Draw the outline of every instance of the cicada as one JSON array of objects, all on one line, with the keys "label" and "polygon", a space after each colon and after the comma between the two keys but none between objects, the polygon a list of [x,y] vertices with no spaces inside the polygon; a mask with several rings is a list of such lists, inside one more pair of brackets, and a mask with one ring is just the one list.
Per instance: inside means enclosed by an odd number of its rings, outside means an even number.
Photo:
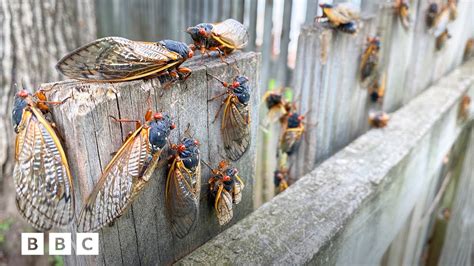
[{"label": "cicada", "polygon": [[167,208],[169,213],[172,231],[177,237],[182,238],[188,234],[195,226],[198,218],[199,210],[199,202],[201,178],[199,141],[191,138],[184,138],[179,145],[172,145],[171,149],[177,152],[171,157],[166,184],[166,195],[165,199]]},{"label": "cicada", "polygon": [[402,25],[405,29],[409,29],[411,25],[411,19],[409,11],[410,7],[408,1],[406,0],[396,0],[395,4],[394,5],[396,12],[398,15],[400,19],[400,21]]},{"label": "cicada", "polygon": [[220,106],[215,118],[216,120],[224,105],[221,126],[221,132],[224,144],[224,149],[228,158],[237,162],[248,149],[250,145],[250,114],[248,105],[250,98],[251,89],[248,83],[248,78],[243,76],[236,76],[231,84],[222,81],[208,73],[208,75],[220,81],[227,91],[211,99],[212,100],[227,94],[227,96]]},{"label": "cicada", "polygon": [[463,61],[467,61],[468,60],[472,57],[474,56],[474,38],[471,38],[467,40],[466,45],[464,51],[463,57]]},{"label": "cicada", "polygon": [[225,55],[237,49],[243,49],[248,44],[249,36],[247,29],[243,24],[233,19],[228,19],[219,23],[202,23],[187,29],[187,33],[189,33],[194,42],[193,49],[198,49],[202,53],[208,53],[208,51],[217,51],[221,52]]},{"label": "cicada", "polygon": [[446,44],[447,40],[451,38],[451,36],[446,28],[445,31],[440,35],[436,38],[436,50],[438,50],[438,51],[444,48],[445,44]]},{"label": "cicada", "polygon": [[322,10],[322,16],[316,18],[319,22],[321,18],[326,18],[329,25],[331,27],[346,33],[355,34],[358,30],[358,21],[360,18],[360,12],[353,6],[348,3],[341,3],[334,6],[330,4],[325,3],[319,5]]},{"label": "cicada", "polygon": [[377,128],[381,128],[386,127],[390,118],[386,113],[382,112],[378,112],[376,113],[371,113],[369,116],[369,124],[373,127]]},{"label": "cicada", "polygon": [[305,126],[303,121],[305,117],[296,112],[293,112],[288,115],[284,125],[283,126],[282,134],[280,138],[279,147],[280,150],[288,155],[291,155],[298,150],[299,146],[300,146],[303,134],[305,131]]},{"label": "cicada", "polygon": [[450,21],[454,21],[457,17],[458,12],[457,9],[457,0],[448,0],[448,4],[450,16]]},{"label": "cicada", "polygon": [[142,126],[139,121],[120,119],[114,119],[119,122],[136,122],[137,128],[126,140],[106,167],[99,179],[93,190],[87,199],[81,211],[78,223],[78,230],[84,232],[96,231],[120,217],[149,181],[154,169],[157,167],[163,148],[167,144],[170,131],[176,127],[172,122],[170,117],[161,113],[153,113],[150,109],[145,116],[145,122]]},{"label": "cicada", "polygon": [[428,28],[432,28],[434,24],[436,18],[438,14],[439,8],[438,4],[436,3],[431,3],[428,8],[425,20]]},{"label": "cicada", "polygon": [[277,190],[277,193],[280,193],[287,189],[289,185],[288,184],[289,170],[284,168],[285,169],[281,169],[275,170],[274,175],[274,183]]},{"label": "cicada", "polygon": [[462,120],[466,120],[469,116],[469,111],[471,103],[471,99],[470,96],[466,95],[465,94],[462,98],[460,106],[459,116]]},{"label": "cicada", "polygon": [[288,108],[289,103],[285,100],[281,92],[279,91],[267,91],[263,97],[263,99],[268,109],[268,111],[266,119],[266,124],[273,123],[277,121],[288,113]]},{"label": "cicada", "polygon": [[368,44],[361,58],[360,69],[360,74],[361,82],[364,82],[368,77],[372,77],[378,73],[376,69],[378,64],[379,59],[380,41],[379,37],[369,37],[367,40]]},{"label": "cicada", "polygon": [[369,88],[369,94],[370,98],[373,103],[380,102],[381,102],[385,92],[385,83],[386,85],[385,75],[383,75],[381,81],[378,80],[378,77],[375,79]]},{"label": "cicada", "polygon": [[191,69],[179,66],[184,62],[193,56],[193,51],[184,43],[170,40],[166,40],[158,42],[146,42],[134,41],[119,37],[106,37],[94,41],[83,46],[73,51],[65,56],[57,63],[56,68],[64,75],[71,78],[81,80],[103,82],[115,82],[131,80],[157,75],[169,74],[177,79],[186,79],[191,73]]},{"label": "cicada", "polygon": [[75,208],[74,201],[73,182],[65,152],[53,125],[47,119],[43,113],[49,112],[46,104],[55,102],[48,102],[43,91],[38,91],[33,97],[25,90],[21,90],[16,95],[12,115],[14,128],[17,135],[15,145],[15,160],[13,178],[16,190],[16,204],[21,215],[35,228],[42,231],[49,230],[55,226],[62,227],[68,225],[74,217]]},{"label": "cicada", "polygon": [[447,28],[447,26],[449,22],[449,7],[445,6],[441,8],[441,9],[435,16],[432,22],[432,24],[430,28],[430,32],[436,37],[440,36]]},{"label": "cicada", "polygon": [[228,223],[233,217],[233,203],[236,204],[240,203],[242,196],[242,191],[244,188],[244,183],[238,174],[238,170],[236,168],[232,168],[227,161],[223,160],[219,164],[217,169],[212,169],[212,175],[209,181],[211,195],[214,200],[214,206],[219,224],[224,225]]}]

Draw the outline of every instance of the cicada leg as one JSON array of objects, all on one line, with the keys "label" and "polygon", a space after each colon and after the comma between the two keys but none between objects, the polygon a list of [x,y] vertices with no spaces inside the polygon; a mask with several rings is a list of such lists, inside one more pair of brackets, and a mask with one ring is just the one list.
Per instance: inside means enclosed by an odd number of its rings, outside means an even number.
[{"label": "cicada leg", "polygon": [[141,124],[142,123],[138,120],[124,119],[119,119],[111,115],[109,115],[110,118],[114,120],[114,122],[123,123],[123,122],[127,123],[132,122],[132,123],[134,122],[136,126],[136,129],[140,128]]}]

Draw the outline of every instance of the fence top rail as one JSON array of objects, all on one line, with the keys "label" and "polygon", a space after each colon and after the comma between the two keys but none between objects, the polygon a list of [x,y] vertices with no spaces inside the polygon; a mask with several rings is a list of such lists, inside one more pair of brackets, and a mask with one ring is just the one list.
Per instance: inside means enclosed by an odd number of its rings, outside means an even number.
[{"label": "fence top rail", "polygon": [[[285,191],[236,224],[181,260],[180,264],[202,263],[211,264],[218,262],[243,264],[250,263],[306,263],[316,258],[322,262],[333,257],[317,258],[318,255],[344,240],[336,239],[347,229],[346,227],[374,197],[384,196],[383,190],[393,182],[403,182],[404,189],[413,185],[410,180],[416,180],[413,175],[421,175],[425,172],[407,172],[422,169],[415,166],[423,160],[428,161],[435,159],[440,161],[449,149],[459,133],[468,123],[458,121],[459,103],[464,94],[470,89],[469,94],[473,97],[474,83],[474,61],[470,61],[457,69],[402,108],[394,113],[387,128],[377,130],[370,130],[308,174],[303,177]],[[365,230],[374,230],[366,220],[357,224]],[[404,171],[410,178],[399,181],[399,171]],[[365,248],[371,248],[385,234],[378,234],[373,245],[367,243]],[[364,218],[368,220],[375,210],[370,210]],[[387,219],[384,226],[391,226],[393,221]],[[368,250],[359,254],[372,254],[372,250]],[[404,208],[393,207],[395,213]],[[409,195],[415,195],[417,191],[410,191]],[[356,231],[350,233],[362,237]],[[386,247],[381,248],[382,255]],[[382,243],[388,246],[389,242]]]}]

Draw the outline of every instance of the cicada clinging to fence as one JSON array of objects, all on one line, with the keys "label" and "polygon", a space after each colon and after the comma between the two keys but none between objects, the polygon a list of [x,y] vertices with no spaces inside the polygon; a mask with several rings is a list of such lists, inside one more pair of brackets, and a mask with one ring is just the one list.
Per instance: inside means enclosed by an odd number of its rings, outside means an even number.
[{"label": "cicada clinging to fence", "polygon": [[170,161],[166,184],[166,195],[165,200],[169,215],[172,231],[177,237],[182,238],[186,236],[195,226],[198,218],[199,210],[199,202],[201,179],[200,157],[199,146],[199,141],[192,138],[183,138],[180,144],[176,145],[174,143],[171,147],[176,153],[171,156]]},{"label": "cicada clinging to fence", "polygon": [[233,203],[238,204],[242,198],[242,192],[244,188],[244,181],[239,177],[237,168],[232,168],[227,161],[223,160],[219,164],[217,169],[211,169],[212,175],[209,181],[211,195],[214,201],[214,206],[219,224],[224,225],[228,223],[233,217]]},{"label": "cicada clinging to fence", "polygon": [[59,102],[48,102],[43,91],[38,91],[33,97],[25,90],[21,90],[16,95],[12,115],[13,124],[17,135],[15,145],[15,160],[13,176],[16,192],[16,204],[21,215],[35,228],[42,231],[49,230],[54,226],[63,227],[69,224],[74,217],[75,208],[74,203],[73,181],[64,149],[53,125],[47,119],[44,114],[48,112],[48,103],[54,104]]},{"label": "cicada clinging to fence", "polygon": [[170,117],[161,113],[153,113],[149,109],[144,117],[146,121],[142,126],[139,121],[122,119],[114,119],[119,122],[136,122],[137,128],[126,140],[106,167],[82,209],[80,215],[78,223],[78,230],[83,232],[96,231],[120,217],[149,181],[154,170],[158,165],[163,148],[167,144],[170,131],[176,127],[172,122]]}]

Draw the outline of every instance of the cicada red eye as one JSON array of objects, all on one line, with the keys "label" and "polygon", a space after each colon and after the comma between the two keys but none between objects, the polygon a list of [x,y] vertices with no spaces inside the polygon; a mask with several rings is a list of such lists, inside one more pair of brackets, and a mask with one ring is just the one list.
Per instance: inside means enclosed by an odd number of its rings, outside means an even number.
[{"label": "cicada red eye", "polygon": [[155,113],[154,116],[155,121],[156,120],[160,120],[164,118],[163,117],[162,113]]},{"label": "cicada red eye", "polygon": [[193,50],[191,48],[188,53],[188,58],[192,58],[194,54]]},{"label": "cicada red eye", "polygon": [[199,34],[203,36],[207,35],[206,34],[206,32],[204,28],[200,28],[199,30]]},{"label": "cicada red eye", "polygon": [[301,114],[298,118],[299,121],[303,121],[305,117],[302,115]]},{"label": "cicada red eye", "polygon": [[178,145],[178,151],[180,152],[184,152],[186,150],[186,146],[182,144]]},{"label": "cicada red eye", "polygon": [[223,177],[223,181],[230,181],[231,180],[230,176],[227,175]]},{"label": "cicada red eye", "polygon": [[194,144],[196,145],[200,145],[200,142],[198,140],[194,140]]},{"label": "cicada red eye", "polygon": [[232,85],[233,88],[236,88],[240,86],[240,83],[236,81],[234,81]]},{"label": "cicada red eye", "polygon": [[26,98],[28,96],[28,92],[25,90],[20,90],[17,94],[18,96],[22,98]]},{"label": "cicada red eye", "polygon": [[172,129],[172,130],[176,128],[176,126],[173,122],[173,124],[171,124],[170,129]]}]

